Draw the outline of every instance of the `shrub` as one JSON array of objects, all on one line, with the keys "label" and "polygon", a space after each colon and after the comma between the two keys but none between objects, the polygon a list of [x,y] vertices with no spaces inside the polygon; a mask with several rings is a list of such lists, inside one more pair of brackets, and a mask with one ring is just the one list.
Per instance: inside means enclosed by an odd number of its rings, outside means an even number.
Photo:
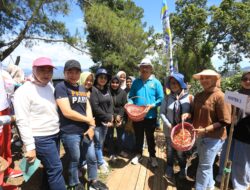
[{"label": "shrub", "polygon": [[[226,90],[231,91],[235,91],[239,89],[240,89],[240,85],[242,73],[238,73],[229,77],[222,77],[221,84],[221,88],[224,93]],[[193,95],[197,94],[197,93],[202,91],[203,89],[198,80],[193,80],[189,83],[191,86],[191,88],[189,90],[190,94],[194,94]]]}]

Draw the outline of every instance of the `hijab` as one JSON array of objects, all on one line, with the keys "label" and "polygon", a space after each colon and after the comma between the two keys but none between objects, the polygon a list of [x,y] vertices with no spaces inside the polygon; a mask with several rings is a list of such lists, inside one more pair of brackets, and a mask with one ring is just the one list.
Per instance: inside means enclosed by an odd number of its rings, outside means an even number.
[{"label": "hijab", "polygon": [[[242,94],[244,94],[250,96],[250,89],[245,89],[242,85],[241,88],[238,92]],[[248,72],[244,72],[242,75],[241,80],[243,78],[248,74],[250,74],[250,71],[246,71]]]},{"label": "hijab", "polygon": [[[250,100],[249,100],[250,98],[248,98],[249,101],[247,103],[246,110],[244,111],[240,109],[237,109],[236,112],[237,118],[237,122],[241,119],[248,115],[250,115]],[[241,85],[241,89],[238,90],[239,93],[244,94],[250,96],[250,89],[246,89],[242,86]],[[244,72],[242,75],[241,79],[245,77],[246,75],[250,73],[250,71],[246,71],[248,72]]]},{"label": "hijab", "polygon": [[[114,78],[113,76],[110,82],[110,91],[112,95],[115,94],[119,93],[121,89],[121,81],[118,76],[114,76]],[[113,89],[111,86],[112,81],[113,81],[116,80],[119,82],[119,87],[117,89]]]},{"label": "hijab", "polygon": [[[121,83],[121,87],[120,85],[121,89],[124,89],[122,90],[126,89],[126,73],[123,71],[119,71],[117,74],[118,78],[119,76],[119,80]],[[125,75],[125,81],[121,81],[120,78],[120,77],[122,74]]]},{"label": "hijab", "polygon": [[94,74],[90,73],[92,72],[86,71],[81,73],[79,81],[78,80],[79,85],[83,85],[83,87],[88,77],[91,75],[93,76],[93,80],[94,78]]},{"label": "hijab", "polygon": [[32,68],[32,75],[33,73],[31,80],[31,82],[41,87],[45,87],[48,83],[45,84],[40,81],[39,80],[36,75],[37,75],[37,67],[35,66],[33,67]]}]

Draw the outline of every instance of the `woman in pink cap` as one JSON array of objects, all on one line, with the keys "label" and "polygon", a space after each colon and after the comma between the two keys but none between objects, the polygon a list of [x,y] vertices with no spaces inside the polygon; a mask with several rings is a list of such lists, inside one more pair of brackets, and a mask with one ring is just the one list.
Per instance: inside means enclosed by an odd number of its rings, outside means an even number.
[{"label": "woman in pink cap", "polygon": [[54,96],[54,88],[51,82],[54,66],[49,58],[42,57],[37,59],[33,63],[32,71],[33,73],[33,80],[27,82],[16,90],[14,97],[14,106],[16,117],[16,122],[19,129],[24,146],[26,151],[25,156],[28,162],[33,163],[37,157],[44,166],[44,174],[41,189],[52,190],[66,190],[64,179],[62,175],[63,169],[59,154],[59,117],[57,111],[57,107]]}]

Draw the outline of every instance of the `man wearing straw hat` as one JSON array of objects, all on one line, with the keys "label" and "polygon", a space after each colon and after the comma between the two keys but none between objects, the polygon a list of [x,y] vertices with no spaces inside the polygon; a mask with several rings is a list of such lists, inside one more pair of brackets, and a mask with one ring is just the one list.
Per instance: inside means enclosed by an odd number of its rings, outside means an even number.
[{"label": "man wearing straw hat", "polygon": [[[135,148],[136,156],[132,159],[131,164],[137,164],[142,159],[142,155],[144,138],[144,133],[145,131],[148,146],[148,150],[152,167],[157,167],[158,165],[157,160],[155,154],[155,150],[154,131],[156,126],[157,116],[157,107],[160,106],[162,100],[164,96],[163,89],[161,83],[153,75],[152,77],[153,66],[149,58],[144,58],[139,65],[140,77],[135,80],[132,85],[131,89],[129,93],[129,102],[139,106],[146,105],[147,107],[146,111],[147,113],[143,121],[135,122],[133,123],[135,134],[136,140],[136,144]],[[132,98],[137,97],[139,98]]]},{"label": "man wearing straw hat", "polygon": [[203,91],[197,94],[194,99],[193,114],[193,125],[198,136],[197,143],[199,159],[199,163],[196,176],[196,180],[195,189],[200,190],[214,189],[213,169],[213,165],[215,158],[217,154],[221,149],[224,142],[226,138],[226,128],[231,122],[231,109],[230,105],[225,103],[224,99],[224,95],[220,88],[220,74],[219,74],[213,70],[206,69],[199,73],[193,75],[193,78],[199,80],[202,87],[203,87]]}]

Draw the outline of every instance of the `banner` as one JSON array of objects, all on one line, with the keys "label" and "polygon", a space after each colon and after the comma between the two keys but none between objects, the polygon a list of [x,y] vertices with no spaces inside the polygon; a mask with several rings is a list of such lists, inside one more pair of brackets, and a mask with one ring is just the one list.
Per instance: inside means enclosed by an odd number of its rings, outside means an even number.
[{"label": "banner", "polygon": [[162,24],[163,24],[164,39],[166,43],[166,51],[168,54],[168,50],[169,48],[170,56],[170,60],[169,69],[171,75],[174,71],[173,59],[172,48],[172,37],[170,25],[168,10],[168,8],[166,0],[163,0],[162,8],[161,13]]}]

